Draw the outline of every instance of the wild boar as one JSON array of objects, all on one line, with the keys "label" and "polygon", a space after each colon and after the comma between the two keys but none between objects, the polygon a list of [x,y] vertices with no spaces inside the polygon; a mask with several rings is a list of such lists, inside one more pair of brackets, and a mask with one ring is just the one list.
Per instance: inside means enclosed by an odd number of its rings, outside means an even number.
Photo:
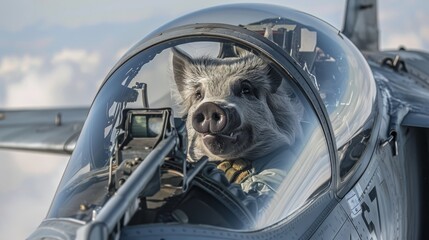
[{"label": "wild boar", "polygon": [[214,160],[244,159],[253,160],[262,157],[281,147],[291,146],[301,133],[300,121],[302,110],[298,102],[290,97],[290,91],[283,79],[272,67],[259,57],[253,54],[242,51],[237,57],[219,58],[212,58],[206,57],[192,58],[179,49],[174,48],[173,61],[173,69],[175,82],[182,98],[182,106],[186,115],[186,123],[189,141],[188,152],[191,159],[198,160],[203,154]]},{"label": "wild boar", "polygon": [[[234,50],[234,54],[226,54],[221,51],[218,58],[204,57],[193,58],[177,48],[173,48],[173,67],[174,79],[181,97],[181,103],[188,133],[188,157],[190,161],[196,161],[204,155],[215,161],[222,161],[216,167],[222,170],[230,183],[237,183],[246,194],[242,201],[254,214],[264,212],[271,200],[275,195],[276,190],[284,180],[295,155],[290,149],[298,138],[302,135],[301,122],[303,108],[299,100],[292,92],[290,86],[278,72],[268,63],[254,54],[246,52]],[[220,180],[219,173],[213,172],[219,177],[213,177]],[[232,184],[228,188],[237,188]]]}]

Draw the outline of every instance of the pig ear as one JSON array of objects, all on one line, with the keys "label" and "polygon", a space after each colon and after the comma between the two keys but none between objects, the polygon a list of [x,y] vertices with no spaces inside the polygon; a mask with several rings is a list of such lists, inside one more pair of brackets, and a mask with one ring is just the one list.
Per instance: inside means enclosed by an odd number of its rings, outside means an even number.
[{"label": "pig ear", "polygon": [[235,48],[236,49],[231,43],[220,43],[220,47],[219,52],[217,58],[222,58],[220,59],[234,57],[238,57],[238,53],[237,55]]},{"label": "pig ear", "polygon": [[269,64],[267,67],[268,67],[268,74],[269,78],[271,81],[271,92],[274,93],[275,93],[281,84],[283,80],[283,78],[274,67]]},{"label": "pig ear", "polygon": [[179,49],[173,46],[172,50],[173,54],[173,58],[172,62],[173,64],[173,68],[174,78],[179,91],[182,95],[183,90],[185,86],[185,69],[188,67],[186,66],[192,64],[192,58],[186,53]]},{"label": "pig ear", "polygon": [[240,47],[236,46],[235,49],[235,51],[239,57],[244,57],[252,53]]},{"label": "pig ear", "polygon": [[250,52],[247,51],[240,47],[236,46],[233,45],[235,44],[229,43],[221,43],[220,45],[220,49],[217,58],[221,58],[221,59],[225,58],[236,57],[243,57],[247,56]]}]

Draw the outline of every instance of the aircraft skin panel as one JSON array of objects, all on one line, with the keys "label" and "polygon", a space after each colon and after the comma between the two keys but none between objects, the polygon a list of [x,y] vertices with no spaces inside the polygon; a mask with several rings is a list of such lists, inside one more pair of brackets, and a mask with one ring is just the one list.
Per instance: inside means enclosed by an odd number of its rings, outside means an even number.
[{"label": "aircraft skin panel", "polygon": [[[382,91],[383,106],[389,110],[388,114],[383,114],[383,118],[378,136],[380,142],[371,158],[370,162],[364,173],[356,184],[346,195],[341,202],[359,235],[363,239],[407,239],[413,234],[418,237],[419,231],[419,216],[421,210],[418,193],[420,186],[417,170],[422,167],[419,160],[426,160],[425,154],[428,150],[421,150],[426,147],[420,142],[415,131],[421,132],[421,130],[409,131],[412,129],[429,128],[429,87],[427,79],[429,79],[429,72],[420,71],[417,75],[416,70],[410,71],[416,62],[429,64],[429,59],[425,53],[402,51],[395,52],[379,52],[366,54],[376,81]],[[385,59],[396,59],[402,63],[396,67],[384,64]],[[390,132],[395,132],[393,141],[386,144],[381,143],[392,136]]]},{"label": "aircraft skin panel", "polygon": [[351,240],[359,240],[361,239],[358,234],[356,230],[349,219],[347,219],[341,227],[340,231],[337,234],[333,239],[336,240],[342,240],[346,239]]},{"label": "aircraft skin panel", "polygon": [[357,232],[362,239],[391,239],[405,232],[405,226],[400,223],[405,219],[404,212],[404,207],[407,204],[405,188],[405,183],[401,183],[398,175],[405,178],[403,168],[397,158],[392,156],[392,150],[389,145],[385,147],[379,147],[365,172],[355,186],[350,190],[342,200],[341,203]]},{"label": "aircraft skin panel", "polygon": [[429,128],[429,70],[423,66],[429,66],[429,54],[422,52],[401,50],[399,51],[391,51],[370,53],[366,53],[365,56],[370,64],[374,77],[381,86],[388,91],[391,109],[402,109],[407,112],[400,123],[404,126]]},{"label": "aircraft skin panel", "polygon": [[[382,233],[380,226],[380,210],[377,197],[378,190],[375,185],[373,181],[379,182],[375,175],[368,184],[362,190],[362,187],[359,183],[353,190],[346,195],[343,205],[349,212],[351,220],[357,231],[360,236],[364,239],[379,239]],[[369,196],[371,192],[371,198]],[[355,205],[353,204],[358,203]]]},{"label": "aircraft skin panel", "polygon": [[324,221],[311,238],[312,240],[323,239],[334,239],[334,238],[340,231],[342,227],[348,220],[348,218],[346,213],[339,204],[334,209]]},{"label": "aircraft skin panel", "polygon": [[403,126],[418,127],[425,128],[429,128],[429,116],[428,114],[418,113],[410,112],[412,113],[408,113],[403,120],[402,123]]},{"label": "aircraft skin panel", "polygon": [[14,111],[6,110],[0,110],[0,148],[37,151],[70,154],[73,150],[76,142],[81,130],[89,108],[75,108],[73,109],[55,109],[25,110]]}]

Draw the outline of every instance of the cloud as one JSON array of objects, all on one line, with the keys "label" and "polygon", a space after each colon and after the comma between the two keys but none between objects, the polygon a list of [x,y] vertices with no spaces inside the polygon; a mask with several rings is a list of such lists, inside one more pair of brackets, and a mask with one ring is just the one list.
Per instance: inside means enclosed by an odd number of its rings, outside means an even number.
[{"label": "cloud", "polygon": [[43,60],[47,57],[33,56],[9,56],[0,60],[0,76],[7,80],[4,84],[5,89],[2,101],[9,107],[41,107],[64,106],[89,105],[95,93],[101,78],[105,72],[100,69],[101,55],[97,52],[91,52],[81,49],[64,49],[52,54],[49,61]]},{"label": "cloud", "polygon": [[71,28],[75,28],[106,23],[124,23],[137,21],[154,15],[158,12],[154,10],[154,4],[159,9],[164,4],[148,2],[143,2],[135,0],[126,3],[119,1],[109,0],[105,1],[101,0],[87,1],[83,0],[67,1],[45,0],[41,2],[37,1],[15,0],[9,0],[0,10],[0,28],[6,29],[10,31],[19,31],[27,27],[36,25],[46,27],[57,26]]},{"label": "cloud", "polygon": [[8,220],[6,224],[0,224],[0,239],[25,239],[40,223],[45,216],[49,208],[50,203],[53,198],[56,189],[67,162],[68,157],[64,156],[40,154],[41,153],[13,152],[0,151],[0,155],[2,160],[2,181],[0,181],[0,216]]},{"label": "cloud", "polygon": [[2,76],[13,73],[20,72],[27,72],[33,69],[36,69],[42,66],[44,63],[43,59],[39,57],[28,56],[20,57],[12,56],[8,56],[1,59],[0,64],[0,76]]},{"label": "cloud", "polygon": [[[6,93],[6,105],[17,107],[31,107],[35,106],[44,107],[55,105],[54,103],[59,103],[59,106],[63,104],[67,93],[63,92],[62,91],[64,85],[71,81],[73,72],[72,66],[63,64],[54,67],[45,72],[40,68],[27,72],[17,81],[12,82],[9,86]],[[64,96],[61,96],[61,91]]]},{"label": "cloud", "polygon": [[[5,106],[9,108],[66,106],[89,105],[99,83],[93,76],[100,74],[100,54],[96,52],[89,52],[82,49],[64,49],[54,53],[43,55],[7,56],[0,59],[0,78],[8,81],[2,81],[1,85],[4,89],[1,97],[4,98]],[[0,157],[2,164],[0,187],[0,216],[8,220],[8,223],[0,224],[0,239],[25,239],[40,223],[46,215],[67,162],[68,156],[21,152],[10,152],[0,151]]]},{"label": "cloud", "polygon": [[[109,23],[128,23],[162,18],[163,21],[177,17],[185,13],[212,6],[231,3],[231,1],[225,0],[189,1],[183,1],[179,3],[164,1],[147,1],[131,0],[126,2],[111,0],[99,0],[87,1],[83,0],[67,1],[44,0],[42,5],[38,1],[15,0],[8,0],[5,8],[0,8],[0,28],[6,29],[10,31],[19,31],[27,27],[39,26],[44,27],[48,27],[57,26],[69,28],[78,28],[84,26],[92,26]],[[312,0],[300,1],[269,0],[268,3],[291,7],[312,13],[319,16],[324,14],[333,15],[335,19],[342,16],[333,13],[344,10],[344,0],[320,4],[315,8]],[[234,2],[262,2],[259,0],[237,0]],[[159,22],[156,25],[163,23]]]},{"label": "cloud", "polygon": [[[2,107],[15,108],[29,108],[73,106],[79,105],[88,106],[93,98],[99,83],[95,76],[101,76],[100,72],[104,73],[104,69],[100,69],[101,54],[97,52],[90,52],[83,49],[66,49],[55,52],[41,55],[11,55],[0,58],[1,99]],[[0,187],[0,216],[8,220],[7,223],[0,224],[0,239],[25,239],[40,223],[46,215],[67,162],[68,156],[54,155],[37,153],[0,151],[0,157],[2,164]]]},{"label": "cloud", "polygon": [[[64,169],[66,160],[70,157],[61,155],[37,153],[31,152],[1,151],[0,151],[0,155],[2,156],[2,168],[9,170],[7,171],[2,171],[2,179],[7,179],[7,181],[0,181],[0,196],[9,192],[17,190],[17,186],[25,185],[28,178],[28,176],[35,177],[45,177],[53,173],[53,172],[58,175],[58,171],[62,172]],[[57,186],[58,182],[50,183],[50,188]]]},{"label": "cloud", "polygon": [[86,51],[82,49],[65,49],[60,52],[54,55],[52,59],[52,64],[65,63],[69,62],[70,63],[77,64],[79,67],[81,72],[84,73],[89,73],[91,72],[99,66],[100,62],[100,58],[99,54],[95,52],[89,53]]}]

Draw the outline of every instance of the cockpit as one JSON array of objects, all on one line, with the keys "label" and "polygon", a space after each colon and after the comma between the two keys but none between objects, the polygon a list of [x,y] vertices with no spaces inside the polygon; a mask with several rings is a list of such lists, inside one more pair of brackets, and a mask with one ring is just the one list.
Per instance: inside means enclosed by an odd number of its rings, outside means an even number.
[{"label": "cockpit", "polygon": [[186,15],[156,30],[130,49],[108,75],[96,96],[47,218],[70,218],[89,223],[106,216],[105,209],[110,208],[114,199],[125,202],[129,201],[125,188],[137,196],[127,208],[126,224],[135,225],[167,223],[205,225],[245,231],[260,230],[291,219],[336,186],[337,164],[341,166],[340,179],[345,179],[358,160],[362,146],[369,137],[374,116],[375,86],[369,67],[359,52],[340,32],[319,19],[291,9],[271,5],[239,4],[207,9]]}]

